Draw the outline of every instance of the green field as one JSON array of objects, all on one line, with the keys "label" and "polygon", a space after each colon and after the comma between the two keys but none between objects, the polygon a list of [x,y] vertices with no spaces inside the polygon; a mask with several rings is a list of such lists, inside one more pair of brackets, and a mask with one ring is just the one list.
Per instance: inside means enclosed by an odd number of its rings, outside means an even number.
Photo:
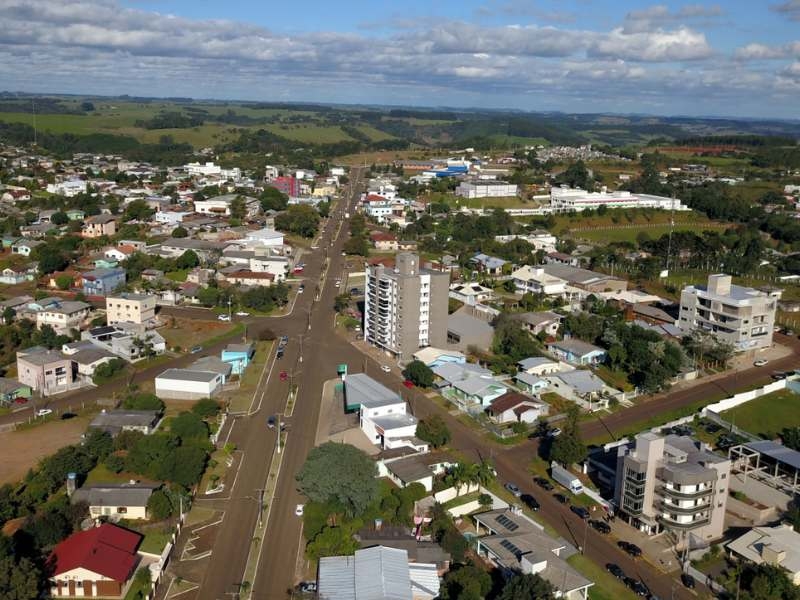
[{"label": "green field", "polygon": [[[583,231],[572,232],[573,237],[580,238],[592,241],[609,243],[614,242],[636,242],[638,235],[643,232],[649,235],[651,239],[657,239],[670,232],[670,225],[650,225],[632,226],[618,226],[614,228],[600,228]],[[676,223],[673,231],[688,231],[701,232],[712,227],[724,227],[724,225],[718,225],[712,224],[707,223]]]},{"label": "green field", "polygon": [[800,426],[800,394],[787,390],[781,390],[761,397],[722,413],[721,416],[736,426],[756,435],[770,438],[785,428]]},{"label": "green field", "polygon": [[353,141],[353,138],[348,135],[339,126],[329,126],[303,123],[295,125],[266,125],[263,128],[277,135],[300,142],[309,143],[334,143],[344,141]]}]

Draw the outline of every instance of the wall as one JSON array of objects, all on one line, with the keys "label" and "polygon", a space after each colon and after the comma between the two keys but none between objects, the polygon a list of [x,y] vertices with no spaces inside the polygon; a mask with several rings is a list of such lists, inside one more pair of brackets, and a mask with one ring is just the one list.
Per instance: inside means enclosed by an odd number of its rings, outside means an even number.
[{"label": "wall", "polygon": [[434,499],[439,503],[443,504],[453,499],[479,490],[480,486],[476,484],[469,485],[465,484],[458,490],[454,487],[448,488],[434,494]]},{"label": "wall", "polygon": [[[707,412],[721,413],[746,403],[754,399],[776,391],[782,390],[787,388],[788,379],[784,379],[770,383],[758,389],[738,394],[716,403],[707,406],[700,412],[704,417]],[[796,382],[791,382],[796,385]]]}]

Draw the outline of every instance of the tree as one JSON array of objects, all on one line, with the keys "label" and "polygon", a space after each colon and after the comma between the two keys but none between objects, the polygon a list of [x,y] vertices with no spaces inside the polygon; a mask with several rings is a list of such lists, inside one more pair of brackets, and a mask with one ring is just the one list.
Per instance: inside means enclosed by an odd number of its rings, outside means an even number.
[{"label": "tree", "polygon": [[68,216],[62,210],[52,214],[50,219],[52,224],[60,226],[67,224],[69,220]]},{"label": "tree", "polygon": [[173,508],[169,496],[162,490],[158,489],[153,492],[150,497],[147,504],[147,510],[150,520],[159,521],[166,519],[173,513]]},{"label": "tree", "polygon": [[296,234],[306,238],[313,238],[316,234],[320,217],[318,212],[312,207],[308,205],[291,205],[283,212],[276,216],[275,221],[275,225],[276,229],[287,232]]},{"label": "tree", "polygon": [[201,399],[192,406],[192,412],[204,419],[216,416],[220,410],[220,403],[210,398]]},{"label": "tree", "polygon": [[2,316],[3,320],[6,325],[10,325],[14,320],[16,316],[16,311],[8,305],[3,311]]},{"label": "tree", "polygon": [[13,541],[5,536],[0,536],[0,597],[6,600],[29,600],[33,598],[41,598],[48,586],[46,578],[40,566],[33,560],[15,549]]},{"label": "tree", "polygon": [[303,466],[296,477],[300,491],[313,501],[322,503],[334,501],[343,506],[347,514],[351,516],[361,515],[378,496],[378,483],[375,477],[376,473],[375,463],[364,452],[353,446],[328,442],[311,450]]},{"label": "tree", "polygon": [[580,413],[579,407],[572,403],[567,410],[567,417],[565,423],[562,427],[562,432],[553,442],[550,452],[550,459],[565,466],[583,461],[586,458],[588,451],[580,436],[578,424]]},{"label": "tree", "polygon": [[369,253],[369,244],[365,237],[357,236],[353,236],[346,241],[343,247],[345,254],[352,255],[367,256]]},{"label": "tree", "polygon": [[144,392],[129,395],[123,402],[123,407],[130,410],[151,410],[159,412],[163,412],[164,408],[164,404],[162,400],[153,394]]},{"label": "tree", "polygon": [[55,282],[57,286],[60,290],[68,290],[72,286],[73,280],[73,276],[66,274],[62,274],[55,277]]},{"label": "tree", "polygon": [[334,307],[335,311],[341,313],[345,311],[349,306],[351,298],[350,293],[344,293],[336,296],[334,302]]},{"label": "tree", "polygon": [[95,110],[95,107],[93,103],[89,101],[85,101],[81,103],[81,110],[85,112],[91,112]]},{"label": "tree", "polygon": [[149,207],[148,203],[142,199],[136,199],[127,205],[122,219],[127,222],[132,220],[143,221],[147,221],[155,212],[155,210]]},{"label": "tree", "polygon": [[125,467],[125,459],[118,454],[111,454],[105,459],[104,463],[105,467],[110,471],[114,473],[120,473]]},{"label": "tree", "polygon": [[441,600],[483,600],[488,594],[492,587],[491,576],[484,570],[471,564],[455,567],[445,574],[440,593]]},{"label": "tree", "polygon": [[427,388],[433,386],[434,375],[433,371],[424,363],[418,360],[414,360],[406,366],[402,374],[409,380],[419,387]]},{"label": "tree", "polygon": [[243,197],[238,195],[231,201],[230,208],[230,216],[235,219],[242,220],[246,217],[247,213],[247,207],[245,201]]},{"label": "tree", "polygon": [[553,586],[546,580],[537,574],[515,574],[505,585],[496,600],[534,600],[551,599],[555,597]]},{"label": "tree", "polygon": [[176,268],[180,270],[191,269],[196,267],[200,264],[200,260],[197,254],[192,250],[187,250],[176,259]]},{"label": "tree", "polygon": [[197,413],[185,411],[180,413],[171,420],[170,431],[183,440],[198,438],[204,438],[208,437],[209,430],[207,425]]},{"label": "tree", "polygon": [[416,430],[416,435],[419,439],[429,442],[435,449],[445,445],[451,440],[451,432],[440,415],[434,415],[430,417],[421,419],[418,423]]},{"label": "tree", "polygon": [[126,368],[127,364],[122,358],[115,358],[100,365],[96,368],[92,379],[95,384],[101,384],[107,381]]},{"label": "tree", "polygon": [[205,469],[208,455],[205,449],[197,446],[182,446],[177,448],[171,456],[172,463],[168,479],[186,488],[190,488],[199,482]]},{"label": "tree", "polygon": [[172,238],[184,238],[188,237],[189,233],[185,227],[181,226],[178,226],[172,230],[171,235]]},{"label": "tree", "polygon": [[352,555],[359,548],[359,544],[353,537],[354,532],[351,526],[347,525],[340,526],[326,526],[308,543],[306,551],[307,556],[312,559],[317,560],[321,557],[343,555]]},{"label": "tree", "polygon": [[279,191],[278,189],[267,186],[259,197],[262,209],[265,211],[272,210],[281,211],[286,209],[288,204],[288,196]]},{"label": "tree", "polygon": [[48,274],[57,271],[63,270],[69,264],[69,260],[63,252],[57,248],[49,245],[44,245],[36,249],[36,256],[38,259],[39,271],[44,274]]},{"label": "tree", "polygon": [[91,428],[84,436],[83,445],[87,452],[98,461],[103,461],[113,451],[114,441],[111,435],[106,431],[99,429]]}]

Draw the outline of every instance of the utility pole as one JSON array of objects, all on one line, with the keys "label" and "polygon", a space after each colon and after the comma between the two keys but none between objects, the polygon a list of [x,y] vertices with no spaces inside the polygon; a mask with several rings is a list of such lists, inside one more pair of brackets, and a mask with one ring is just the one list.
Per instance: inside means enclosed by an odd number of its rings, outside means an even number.
[{"label": "utility pole", "polygon": [[280,413],[277,413],[277,439],[276,437],[277,453],[280,454],[281,452],[281,417]]}]

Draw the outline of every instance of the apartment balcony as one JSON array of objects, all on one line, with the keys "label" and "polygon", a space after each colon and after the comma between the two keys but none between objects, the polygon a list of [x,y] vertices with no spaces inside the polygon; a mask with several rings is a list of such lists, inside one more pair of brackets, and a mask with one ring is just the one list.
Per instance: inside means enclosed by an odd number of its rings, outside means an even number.
[{"label": "apartment balcony", "polygon": [[664,496],[681,500],[693,499],[705,497],[713,495],[714,491],[714,487],[710,487],[703,489],[690,492],[684,492],[673,488],[669,488],[664,485],[658,486],[657,491]]},{"label": "apartment balcony", "polygon": [[662,499],[660,499],[655,501],[659,509],[665,512],[670,512],[681,515],[690,515],[710,510],[713,506],[710,502],[698,504],[690,506],[680,506],[666,502]]},{"label": "apartment balcony", "polygon": [[695,519],[689,522],[678,522],[664,515],[662,515],[659,519],[665,527],[672,529],[689,530],[704,526],[710,522],[710,515],[707,515],[701,518]]}]

